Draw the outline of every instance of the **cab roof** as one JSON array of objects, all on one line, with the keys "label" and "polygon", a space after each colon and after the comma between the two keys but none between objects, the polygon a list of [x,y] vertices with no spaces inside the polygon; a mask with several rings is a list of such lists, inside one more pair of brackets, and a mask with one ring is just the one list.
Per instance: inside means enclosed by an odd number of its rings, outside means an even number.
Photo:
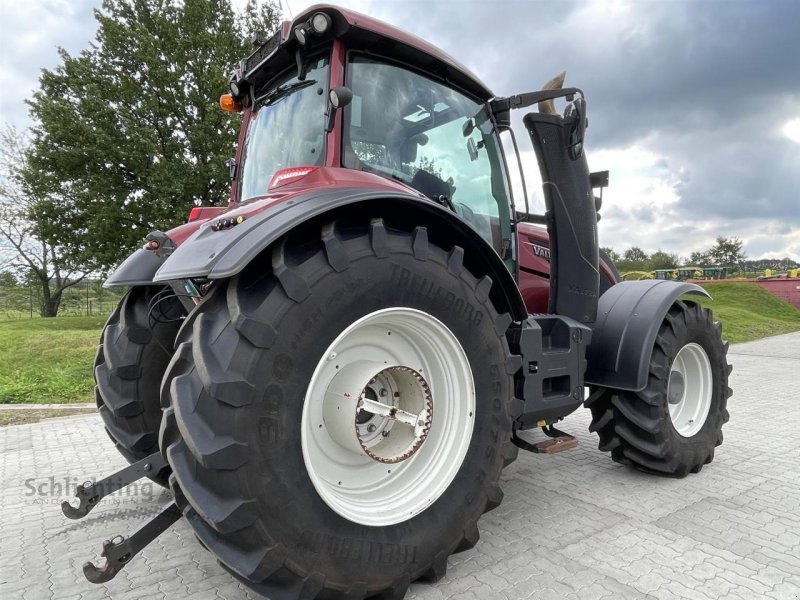
[{"label": "cab roof", "polygon": [[289,37],[294,27],[306,21],[317,12],[324,12],[333,19],[332,37],[342,39],[350,49],[356,49],[375,53],[406,64],[431,74],[468,92],[484,101],[492,99],[495,95],[475,74],[448,54],[428,42],[377,19],[345,8],[324,4],[318,4],[308,8],[291,21],[282,23],[281,32],[284,39]]}]

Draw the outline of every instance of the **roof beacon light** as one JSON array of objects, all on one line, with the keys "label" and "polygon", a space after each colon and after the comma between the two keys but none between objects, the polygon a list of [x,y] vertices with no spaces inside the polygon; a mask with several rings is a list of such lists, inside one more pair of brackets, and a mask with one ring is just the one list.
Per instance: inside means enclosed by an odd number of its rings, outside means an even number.
[{"label": "roof beacon light", "polygon": [[230,94],[225,94],[220,97],[219,104],[223,111],[228,112],[238,112],[242,110],[242,105]]}]

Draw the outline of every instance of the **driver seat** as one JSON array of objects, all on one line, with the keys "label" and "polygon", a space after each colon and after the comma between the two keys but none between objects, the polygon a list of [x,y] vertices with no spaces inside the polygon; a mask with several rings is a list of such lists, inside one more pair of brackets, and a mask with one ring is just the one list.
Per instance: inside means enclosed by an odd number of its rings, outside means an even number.
[{"label": "driver seat", "polygon": [[449,198],[451,194],[451,189],[447,182],[432,174],[419,168],[414,175],[409,185],[427,196],[431,198],[437,198],[440,196],[445,196]]}]

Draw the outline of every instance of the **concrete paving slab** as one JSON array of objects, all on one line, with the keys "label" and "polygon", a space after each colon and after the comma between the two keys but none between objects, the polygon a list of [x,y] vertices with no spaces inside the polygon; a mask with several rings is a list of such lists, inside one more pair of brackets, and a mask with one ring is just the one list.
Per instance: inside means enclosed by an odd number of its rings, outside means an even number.
[{"label": "concrete paving slab", "polygon": [[[800,370],[800,332],[731,347],[733,397],[729,405],[731,419],[715,461],[700,473],[680,480],[654,478],[615,464],[596,448],[596,438],[588,432],[589,413],[581,409],[559,427],[579,437],[578,449],[550,457],[523,453],[503,474],[504,504],[480,521],[482,541],[470,551],[451,557],[447,576],[436,584],[413,584],[408,600],[561,598],[582,599],[800,599],[800,447],[796,440],[800,417],[797,374]],[[106,474],[125,464],[106,437],[98,417],[89,414],[0,429],[0,599],[144,599],[242,600],[256,597],[230,577],[198,543],[186,522],[180,521],[148,547],[114,580],[98,587],[84,580],[80,567],[85,560],[97,560],[102,540],[127,531],[170,499],[154,484],[140,482],[108,498],[84,521],[68,521],[58,506],[86,476]]]}]

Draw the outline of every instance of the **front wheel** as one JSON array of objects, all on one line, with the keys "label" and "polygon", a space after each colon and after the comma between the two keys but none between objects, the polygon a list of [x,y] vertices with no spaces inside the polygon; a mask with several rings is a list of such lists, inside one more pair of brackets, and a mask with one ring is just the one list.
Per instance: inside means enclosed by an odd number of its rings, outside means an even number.
[{"label": "front wheel", "polygon": [[161,442],[174,472],[173,485],[179,503],[202,543],[238,578],[265,596],[285,598],[329,598],[402,597],[411,580],[441,578],[451,553],[471,547],[478,539],[477,522],[482,513],[498,505],[503,495],[497,483],[501,469],[517,455],[511,441],[513,361],[504,335],[511,318],[498,313],[489,298],[491,279],[472,275],[464,266],[462,248],[446,250],[428,242],[426,230],[394,231],[375,218],[368,227],[340,223],[323,226],[321,240],[286,239],[272,252],[271,261],[259,261],[213,291],[198,310],[192,328],[187,327],[163,384],[172,405],[166,410]]},{"label": "front wheel", "polygon": [[714,458],[715,448],[723,442],[722,426],[728,421],[727,401],[731,394],[727,379],[732,369],[726,358],[728,346],[721,338],[721,324],[713,322],[712,312],[691,301],[678,301],[672,307],[661,325],[652,354],[647,387],[639,392],[595,388],[587,402],[593,416],[590,430],[599,433],[599,449],[610,452],[613,460],[659,474],[680,477],[697,472]]}]

